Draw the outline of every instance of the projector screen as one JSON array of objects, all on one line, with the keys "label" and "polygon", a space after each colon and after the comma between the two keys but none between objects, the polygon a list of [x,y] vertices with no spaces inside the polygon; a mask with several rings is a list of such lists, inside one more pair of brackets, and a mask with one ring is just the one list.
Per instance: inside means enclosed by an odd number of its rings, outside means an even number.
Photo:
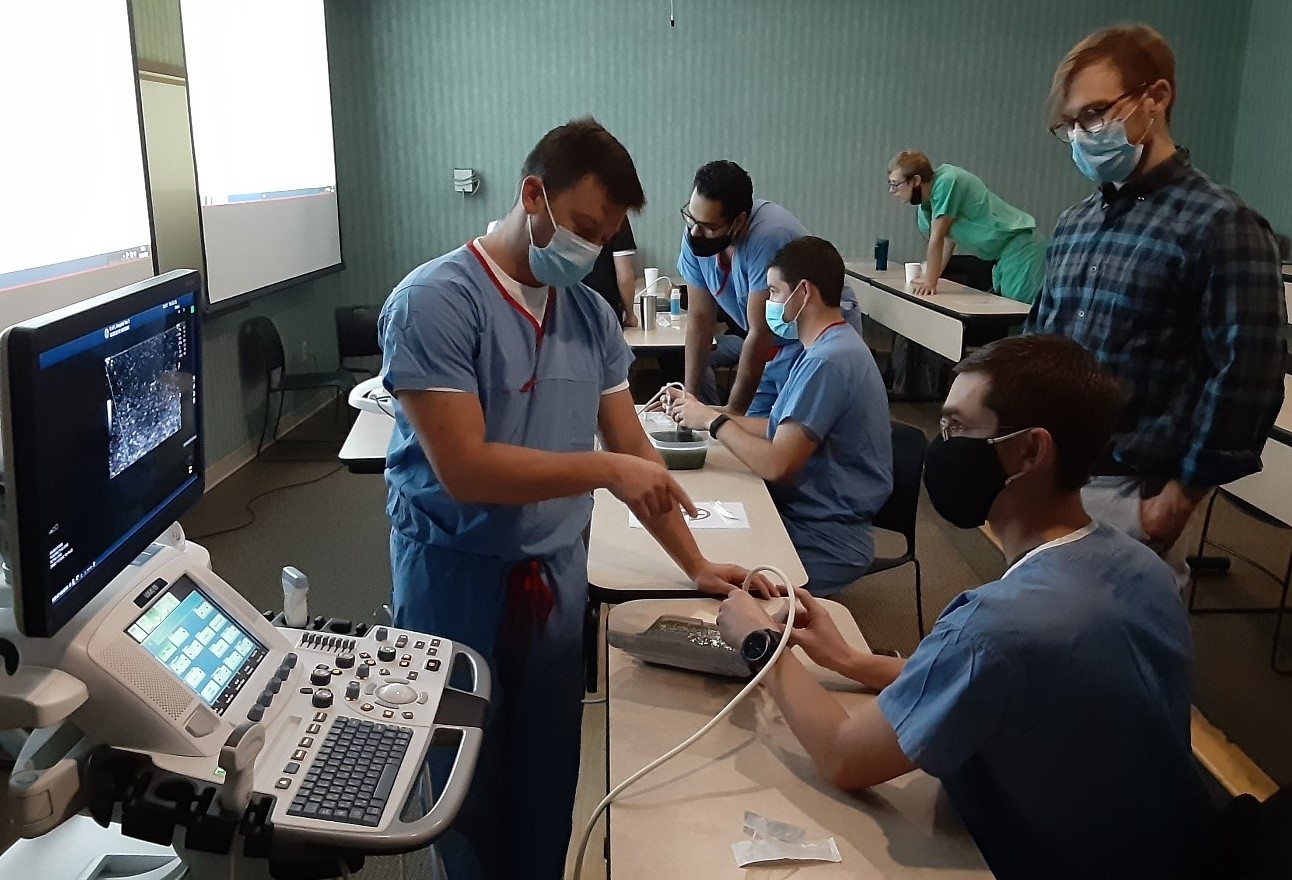
[{"label": "projector screen", "polygon": [[28,3],[0,2],[0,211],[0,328],[153,276],[154,262],[128,5],[124,0],[44,0]]},{"label": "projector screen", "polygon": [[214,308],[236,297],[265,291],[312,274],[341,266],[332,123],[323,0],[183,0],[181,6],[190,111],[209,303]]}]

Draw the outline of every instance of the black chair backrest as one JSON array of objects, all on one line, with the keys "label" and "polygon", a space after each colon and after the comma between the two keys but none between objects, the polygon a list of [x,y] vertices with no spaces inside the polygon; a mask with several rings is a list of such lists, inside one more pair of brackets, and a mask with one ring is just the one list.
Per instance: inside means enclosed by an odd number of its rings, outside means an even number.
[{"label": "black chair backrest", "polygon": [[247,319],[241,326],[241,333],[248,337],[259,351],[264,363],[267,376],[272,378],[274,372],[285,369],[285,354],[281,338],[272,320],[264,316]]},{"label": "black chair backrest", "polygon": [[891,426],[893,464],[893,488],[888,500],[874,518],[873,525],[879,528],[900,533],[906,538],[908,552],[914,552],[916,520],[919,500],[923,464],[928,442],[924,434],[918,427],[894,421]]},{"label": "black chair backrest", "polygon": [[377,316],[369,306],[343,306],[335,309],[334,315],[337,338],[339,357],[342,362],[349,358],[367,357],[381,354],[377,330]]},{"label": "black chair backrest", "polygon": [[1292,785],[1281,788],[1262,803],[1250,794],[1239,795],[1224,808],[1218,818],[1210,861],[1202,876],[1211,880],[1283,880],[1292,875]]}]

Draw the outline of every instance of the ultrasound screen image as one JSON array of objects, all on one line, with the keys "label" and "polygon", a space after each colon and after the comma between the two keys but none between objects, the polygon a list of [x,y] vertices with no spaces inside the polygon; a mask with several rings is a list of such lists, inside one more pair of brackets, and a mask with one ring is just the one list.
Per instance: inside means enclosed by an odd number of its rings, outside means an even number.
[{"label": "ultrasound screen image", "polygon": [[184,326],[174,326],[104,360],[109,392],[109,476],[114,478],[181,429],[182,389],[176,379],[184,352]]}]

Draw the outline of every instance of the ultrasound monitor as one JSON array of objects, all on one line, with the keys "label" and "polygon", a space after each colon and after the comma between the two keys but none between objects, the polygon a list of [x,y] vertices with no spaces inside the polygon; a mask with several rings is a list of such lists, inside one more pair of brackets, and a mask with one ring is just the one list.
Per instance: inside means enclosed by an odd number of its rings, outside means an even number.
[{"label": "ultrasound monitor", "polygon": [[[202,496],[204,484],[198,307],[201,300],[199,274],[190,270],[178,270],[8,328],[0,338],[0,356],[7,529],[17,622],[25,636],[51,637]],[[199,694],[212,692],[205,676]]]}]

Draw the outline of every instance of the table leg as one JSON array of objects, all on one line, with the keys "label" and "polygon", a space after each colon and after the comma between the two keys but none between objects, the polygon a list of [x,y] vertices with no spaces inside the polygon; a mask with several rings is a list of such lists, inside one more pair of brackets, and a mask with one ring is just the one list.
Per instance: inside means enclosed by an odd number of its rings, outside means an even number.
[{"label": "table leg", "polygon": [[598,690],[600,662],[600,624],[601,602],[590,595],[585,608],[583,638],[585,661],[585,692],[594,693]]}]

